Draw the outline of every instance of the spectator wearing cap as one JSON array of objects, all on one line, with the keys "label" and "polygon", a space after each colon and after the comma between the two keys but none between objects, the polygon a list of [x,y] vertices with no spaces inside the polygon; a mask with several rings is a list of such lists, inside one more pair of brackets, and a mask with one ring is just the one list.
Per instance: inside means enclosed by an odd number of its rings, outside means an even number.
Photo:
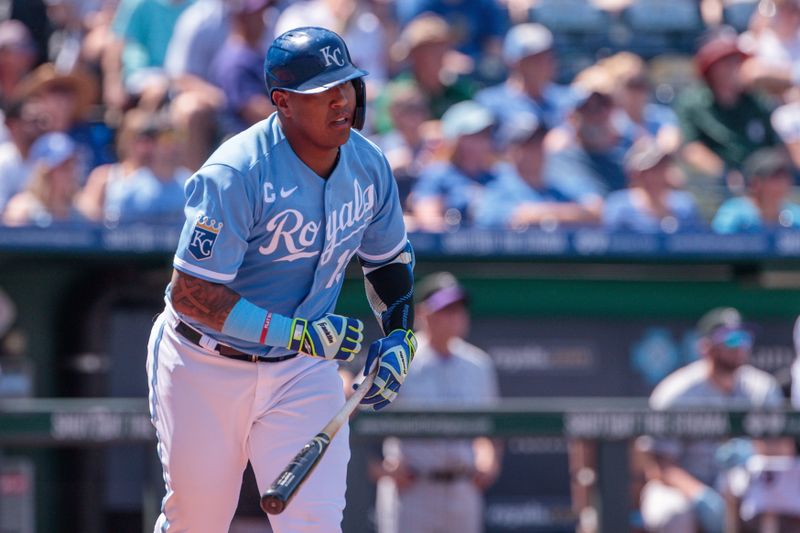
[{"label": "spectator wearing cap", "polygon": [[3,224],[11,226],[35,225],[44,227],[56,223],[85,221],[85,217],[75,208],[74,198],[78,188],[78,177],[76,169],[77,146],[68,135],[58,132],[43,134],[33,144],[30,151],[30,158],[35,166],[27,188],[11,197],[3,213]]},{"label": "spectator wearing cap", "polygon": [[92,113],[98,97],[98,88],[93,77],[79,70],[69,73],[58,71],[53,63],[46,63],[39,66],[20,82],[17,96],[30,101],[40,127],[48,132],[60,132],[68,134],[78,145],[77,167],[82,182],[92,169],[99,165],[108,163],[114,160],[113,149],[113,133],[108,125],[101,121],[93,120]]},{"label": "spectator wearing cap", "polygon": [[473,59],[479,72],[490,78],[496,79],[496,66],[500,58],[503,37],[508,28],[508,17],[504,6],[496,0],[405,0],[396,3],[399,21],[404,25],[414,18],[424,13],[434,13],[442,17],[453,30],[455,42],[459,50]]},{"label": "spectator wearing cap", "polygon": [[5,20],[0,23],[0,106],[8,106],[13,99],[19,83],[33,68],[36,58],[36,48],[28,28],[18,20]]},{"label": "spectator wearing cap", "polygon": [[422,231],[439,231],[473,223],[475,212],[487,185],[497,178],[493,170],[495,158],[492,136],[492,130],[495,124],[494,118],[490,111],[476,102],[470,100],[457,103],[446,112],[441,121],[441,130],[445,151],[449,152],[449,158],[445,161],[433,163],[422,169],[420,176],[412,191],[410,200],[415,222]]},{"label": "spectator wearing cap", "polygon": [[407,199],[424,166],[431,162],[436,148],[437,140],[431,129],[430,112],[427,100],[416,85],[401,84],[392,86],[388,91],[390,105],[389,109],[392,121],[392,130],[374,139],[385,155],[397,182],[400,199],[404,208],[408,208]]},{"label": "spectator wearing cap", "polygon": [[264,82],[264,62],[263,37],[266,30],[264,14],[269,5],[269,0],[243,0],[243,5],[231,12],[231,33],[214,59],[211,68],[212,81],[221,88],[225,96],[224,134],[235,134],[260,121],[271,114],[275,109],[266,90]]},{"label": "spectator wearing cap", "polygon": [[560,225],[597,222],[602,204],[598,197],[593,204],[584,205],[573,201],[550,183],[558,180],[545,180],[546,156],[544,140],[548,130],[533,114],[522,114],[511,119],[501,126],[500,135],[505,146],[506,160],[499,162],[495,168],[497,179],[489,183],[476,211],[475,220],[477,225],[488,227],[523,228],[536,225],[551,230]]},{"label": "spectator wearing cap", "polygon": [[652,101],[652,89],[648,74],[647,65],[641,57],[635,54],[623,51],[598,61],[598,65],[607,71],[614,84],[615,111],[612,119],[616,128],[622,135],[635,141],[642,137],[655,137],[661,145],[670,150],[677,149],[681,142],[680,131],[675,113],[670,107]]},{"label": "spectator wearing cap", "polygon": [[5,120],[9,135],[9,140],[0,144],[0,213],[10,198],[24,188],[28,181],[33,169],[33,164],[30,158],[30,148],[42,131],[34,115],[31,104],[24,101],[17,100],[11,103],[5,110]]},{"label": "spectator wearing cap", "polygon": [[[378,533],[424,533],[441,532],[478,533],[483,531],[483,491],[493,483],[499,473],[501,448],[487,437],[473,439],[388,439],[384,444],[384,462],[377,488],[376,515]],[[416,322],[419,334],[419,346],[405,384],[402,398],[397,400],[407,407],[489,407],[499,397],[496,371],[489,354],[465,340],[469,333],[470,323],[467,292],[450,272],[437,272],[424,277],[417,286]]]},{"label": "spectator wearing cap", "polygon": [[[707,312],[697,323],[699,359],[673,372],[657,385],[650,397],[650,407],[655,410],[680,410],[706,408],[727,409],[760,409],[781,407],[784,402],[780,387],[773,376],[748,364],[748,360],[754,341],[753,333],[746,327],[738,310],[730,307],[721,307]],[[658,439],[645,448],[645,475],[648,481],[641,493],[641,512],[647,530],[669,533],[682,533],[701,530],[712,533],[722,533],[724,529],[724,503],[717,484],[721,470],[714,457],[723,440],[698,440]]]},{"label": "spectator wearing cap", "polygon": [[800,205],[789,200],[792,190],[794,168],[786,151],[781,148],[762,148],[746,159],[743,168],[747,188],[745,195],[726,200],[719,208],[712,221],[713,230],[720,233],[731,233],[759,231],[765,228],[800,227]]},{"label": "spectator wearing cap", "polygon": [[[547,176],[557,180],[556,186],[571,198],[585,204],[593,201],[591,197],[604,197],[610,192],[624,188],[626,184],[622,164],[625,153],[633,142],[620,134],[612,120],[614,110],[613,81],[602,67],[594,65],[582,71],[577,75],[572,85],[575,96],[574,105],[567,124],[553,131],[548,137],[548,147],[553,150],[548,160]],[[563,136],[562,145],[555,149],[549,142],[555,135]]]},{"label": "spectator wearing cap", "polygon": [[391,119],[388,112],[388,98],[391,87],[400,84],[412,84],[417,86],[427,98],[431,117],[438,120],[453,104],[473,98],[478,86],[462,67],[459,53],[454,49],[451,29],[443,18],[431,13],[425,13],[415,18],[403,29],[398,41],[391,46],[390,52],[394,60],[402,63],[406,68],[383,90],[374,103],[375,115],[374,129],[380,133],[385,133],[391,129]]},{"label": "spectator wearing cap", "polygon": [[603,215],[603,225],[612,230],[622,230],[646,233],[666,232],[671,233],[681,230],[701,228],[705,225],[692,193],[674,188],[672,183],[679,181],[673,177],[677,169],[674,165],[673,154],[663,149],[655,139],[644,137],[636,142],[627,153],[624,162],[624,167],[629,183],[628,188],[610,193],[606,199]]},{"label": "spectator wearing cap", "polygon": [[556,71],[556,60],[553,51],[553,36],[549,29],[539,23],[525,23],[514,26],[506,35],[503,46],[503,58],[509,70],[507,81],[482,90],[476,94],[475,99],[493,111],[502,124],[520,113],[531,113],[548,128],[553,128],[563,123],[573,103],[572,93],[569,88],[554,83]]},{"label": "spectator wearing cap", "polygon": [[[771,108],[762,98],[748,89],[742,78],[742,64],[747,56],[740,48],[737,35],[731,30],[723,29],[711,34],[697,52],[694,59],[697,70],[701,77],[703,84],[685,89],[678,97],[675,105],[685,144],[681,151],[682,158],[696,171],[708,176],[717,177],[727,176],[731,170],[739,171],[748,155],[759,148],[777,145],[780,141],[770,122]],[[741,185],[733,180],[734,174],[728,177],[728,186],[735,190]]]}]

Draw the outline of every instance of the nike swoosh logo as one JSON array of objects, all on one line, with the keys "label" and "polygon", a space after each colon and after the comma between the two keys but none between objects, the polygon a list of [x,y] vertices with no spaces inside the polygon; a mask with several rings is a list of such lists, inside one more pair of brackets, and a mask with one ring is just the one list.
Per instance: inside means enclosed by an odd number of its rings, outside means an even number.
[{"label": "nike swoosh logo", "polygon": [[299,186],[296,186],[292,188],[287,190],[282,187],[281,186],[280,193],[281,198],[286,198],[290,196],[298,187]]}]

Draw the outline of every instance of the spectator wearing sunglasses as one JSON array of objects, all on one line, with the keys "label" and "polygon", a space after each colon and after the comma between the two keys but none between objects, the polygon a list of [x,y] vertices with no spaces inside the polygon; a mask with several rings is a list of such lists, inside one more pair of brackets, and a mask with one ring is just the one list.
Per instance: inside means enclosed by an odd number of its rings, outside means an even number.
[{"label": "spectator wearing sunglasses", "polygon": [[[779,385],[774,377],[748,364],[754,340],[753,334],[744,324],[739,310],[729,307],[712,309],[702,317],[697,324],[699,360],[689,364],[667,376],[650,395],[650,407],[657,410],[722,409],[759,409],[779,407],[784,403]],[[641,512],[647,531],[672,532],[703,531],[711,533],[723,532],[725,506],[718,483],[725,467],[715,462],[715,453],[724,442],[716,440],[704,440],[648,439],[648,446],[636,445],[644,454],[645,476],[648,480],[641,494]]]}]

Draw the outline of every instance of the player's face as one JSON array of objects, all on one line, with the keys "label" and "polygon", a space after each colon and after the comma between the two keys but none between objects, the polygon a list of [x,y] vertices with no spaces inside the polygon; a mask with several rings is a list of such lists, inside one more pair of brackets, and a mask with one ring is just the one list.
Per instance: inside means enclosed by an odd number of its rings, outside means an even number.
[{"label": "player's face", "polygon": [[469,331],[470,323],[470,319],[468,310],[464,302],[455,302],[435,312],[427,314],[427,323],[430,334],[448,339],[456,337],[462,338],[466,337]]},{"label": "player's face", "polygon": [[283,110],[283,118],[289,122],[288,126],[295,131],[299,142],[306,143],[318,149],[330,149],[337,148],[348,141],[356,103],[356,92],[352,83],[347,82],[316,94],[308,94],[286,93],[286,106]]},{"label": "player's face", "polygon": [[739,329],[723,330],[716,333],[709,339],[708,354],[718,368],[730,372],[734,371],[747,362],[752,346],[753,340],[752,336],[749,332]]}]

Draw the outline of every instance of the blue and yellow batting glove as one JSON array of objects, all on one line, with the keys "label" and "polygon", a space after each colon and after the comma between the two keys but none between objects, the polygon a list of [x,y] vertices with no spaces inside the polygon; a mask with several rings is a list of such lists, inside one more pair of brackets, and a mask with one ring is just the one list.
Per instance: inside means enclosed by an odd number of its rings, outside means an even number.
[{"label": "blue and yellow batting glove", "polygon": [[365,376],[372,372],[374,365],[378,365],[377,373],[370,389],[360,403],[369,406],[376,411],[386,407],[397,397],[398,391],[403,383],[417,348],[417,341],[412,330],[395,329],[386,336],[377,340],[370,345],[364,372]]},{"label": "blue and yellow batting glove", "polygon": [[293,319],[291,330],[291,338],[287,347],[291,350],[310,356],[345,361],[351,361],[360,350],[363,339],[363,324],[360,320],[339,315],[328,314],[320,319],[310,322],[306,319],[298,318]]}]

